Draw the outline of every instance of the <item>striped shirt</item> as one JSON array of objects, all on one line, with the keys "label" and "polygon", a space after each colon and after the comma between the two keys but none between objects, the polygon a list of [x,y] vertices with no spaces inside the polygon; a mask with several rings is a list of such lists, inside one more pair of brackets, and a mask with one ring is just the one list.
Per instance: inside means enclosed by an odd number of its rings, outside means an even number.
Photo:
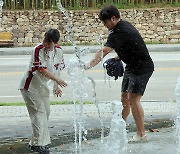
[{"label": "striped shirt", "polygon": [[50,80],[44,76],[37,71],[35,70],[40,70],[47,69],[51,72],[57,76],[60,76],[60,71],[65,67],[62,50],[60,46],[56,45],[53,50],[48,52],[46,51],[45,50],[43,44],[38,44],[33,50],[31,55],[31,59],[29,64],[21,80],[20,84],[19,89],[23,89],[34,93],[38,93],[42,96],[49,96],[49,89],[47,83]]}]

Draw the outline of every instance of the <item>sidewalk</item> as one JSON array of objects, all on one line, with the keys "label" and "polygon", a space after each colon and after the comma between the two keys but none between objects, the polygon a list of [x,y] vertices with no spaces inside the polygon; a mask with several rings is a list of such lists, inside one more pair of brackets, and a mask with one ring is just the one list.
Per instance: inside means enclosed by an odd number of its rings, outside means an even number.
[{"label": "sidewalk", "polygon": [[[167,52],[172,51],[170,52],[176,51],[180,51],[180,44],[148,44],[147,47],[150,53],[151,52]],[[12,48],[0,48],[0,55],[26,55],[31,54],[31,52],[33,48],[34,47],[16,47]],[[101,47],[100,45],[88,45],[86,46],[77,46],[80,47],[82,49],[89,48],[90,52],[94,53],[94,52],[98,51]],[[67,54],[71,54],[75,52],[73,46],[62,46],[63,50],[64,53]]]},{"label": "sidewalk", "polygon": [[[104,138],[104,143],[101,143],[100,139],[97,139],[85,141],[82,142],[82,154],[179,154],[178,150],[178,146],[180,146],[176,143],[177,141],[176,132],[175,128],[162,128],[157,130],[159,130],[159,132],[147,132],[149,138],[149,142],[143,143],[136,143],[128,144],[127,147],[127,152],[125,153],[114,148],[114,142],[110,144],[109,143],[107,147],[108,136]],[[54,148],[51,148],[51,153],[54,154],[75,154],[75,147],[74,143],[70,143],[72,144],[61,145]],[[132,137],[133,133],[127,133],[128,137]],[[77,147],[77,151],[79,150]]]},{"label": "sidewalk", "polygon": [[[0,108],[0,153],[3,148],[8,148],[5,146],[11,146],[14,150],[23,149],[23,148],[27,150],[27,145],[28,139],[31,135],[31,126],[29,117],[25,106],[4,106]],[[52,139],[52,147],[56,147],[63,144],[71,144],[74,140],[74,128],[73,124],[74,110],[74,105],[51,105],[51,113],[49,123],[49,128]],[[143,107],[145,112],[145,124],[146,130],[153,129],[157,129],[172,126],[174,119],[176,119],[176,102],[142,102]],[[83,119],[84,129],[89,131],[91,134],[90,139],[98,138],[101,130],[101,126],[98,117],[97,109],[94,104],[85,104],[83,111]],[[105,134],[107,134],[109,130],[112,114],[111,103],[100,103],[99,105],[101,117],[105,128]],[[135,126],[134,121],[131,114],[127,122],[127,129],[129,133],[135,131]],[[13,143],[20,144],[20,145],[14,147]]]}]

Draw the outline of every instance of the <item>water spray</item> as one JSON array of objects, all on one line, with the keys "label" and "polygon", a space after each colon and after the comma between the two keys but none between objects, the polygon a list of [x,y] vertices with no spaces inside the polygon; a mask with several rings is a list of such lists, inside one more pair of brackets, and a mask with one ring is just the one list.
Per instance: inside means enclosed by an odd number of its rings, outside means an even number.
[{"label": "water spray", "polygon": [[[103,123],[100,117],[100,113],[99,109],[98,102],[96,95],[95,88],[95,83],[93,79],[89,77],[85,77],[84,74],[84,68],[82,67],[85,63],[81,60],[81,57],[85,55],[89,52],[89,49],[88,48],[84,49],[80,49],[75,42],[73,37],[72,26],[69,15],[67,11],[62,5],[60,1],[61,0],[56,0],[57,4],[58,7],[65,17],[67,22],[66,29],[67,40],[72,44],[75,49],[75,54],[77,58],[72,59],[69,64],[68,67],[68,73],[71,78],[71,82],[74,90],[73,91],[73,95],[74,109],[75,113],[74,118],[75,138],[75,153],[82,153],[82,149],[81,144],[83,136],[82,135],[83,126],[82,125],[82,118],[83,106],[84,100],[88,95],[85,91],[85,82],[89,80],[90,80],[93,86],[93,94],[94,102],[97,108],[101,125],[102,129],[101,136],[101,142],[103,142],[104,132],[104,128]],[[78,116],[79,121],[78,121],[77,120],[76,113],[77,113],[76,102],[77,99],[80,100],[80,109],[79,118]],[[79,145],[78,147],[77,141],[77,137],[78,127],[79,126]],[[101,39],[101,37],[99,40],[102,46]],[[77,126],[77,122],[79,125]]]},{"label": "water spray", "polygon": [[2,11],[3,4],[3,0],[0,0],[0,11]]},{"label": "water spray", "polygon": [[[2,8],[4,3],[3,0],[0,0],[0,25],[1,25],[2,15]],[[3,26],[0,26],[1,27]]]},{"label": "water spray", "polygon": [[175,122],[176,130],[176,135],[177,141],[176,139],[177,149],[177,154],[179,154],[180,152],[180,78],[178,78],[178,81],[175,89],[176,99],[177,105],[176,118]]}]

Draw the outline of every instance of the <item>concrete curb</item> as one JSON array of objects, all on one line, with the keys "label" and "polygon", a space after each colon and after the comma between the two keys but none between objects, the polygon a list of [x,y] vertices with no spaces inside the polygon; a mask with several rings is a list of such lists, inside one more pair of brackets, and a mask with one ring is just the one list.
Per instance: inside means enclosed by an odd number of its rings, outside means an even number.
[{"label": "concrete curb", "polygon": [[[150,53],[151,52],[167,52],[172,51],[170,52],[176,51],[180,51],[180,44],[148,44],[147,47]],[[33,50],[33,47],[15,47],[13,48],[0,48],[0,55],[30,55],[32,50]],[[88,46],[88,45],[86,46],[78,46],[82,49],[86,49],[88,48],[91,53],[94,53],[100,49],[101,47],[98,45]],[[62,46],[64,54],[71,54],[75,53],[74,48],[73,46]]]},{"label": "concrete curb", "polygon": [[176,51],[180,51],[180,44],[150,44],[152,45],[147,45],[147,47],[150,53],[151,52],[166,52],[173,51],[171,52]]}]

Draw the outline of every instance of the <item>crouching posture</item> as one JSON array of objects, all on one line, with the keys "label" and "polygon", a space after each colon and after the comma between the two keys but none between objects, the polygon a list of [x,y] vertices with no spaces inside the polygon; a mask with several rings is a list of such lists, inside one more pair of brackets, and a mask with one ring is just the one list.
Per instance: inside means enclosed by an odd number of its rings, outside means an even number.
[{"label": "crouching posture", "polygon": [[65,67],[64,63],[63,54],[61,48],[57,43],[59,41],[60,37],[59,31],[55,29],[49,29],[45,34],[43,42],[35,47],[32,52],[31,59],[29,64],[21,81],[20,85],[20,89],[28,110],[29,115],[31,120],[32,128],[32,137],[29,146],[33,151],[45,154],[49,153],[48,143],[49,144],[51,143],[48,128],[48,121],[50,113],[49,95],[49,91],[47,83],[51,79],[54,83],[53,91],[56,96],[61,96],[62,92],[59,87],[66,87],[67,85],[63,80],[59,78],[61,70]]}]

